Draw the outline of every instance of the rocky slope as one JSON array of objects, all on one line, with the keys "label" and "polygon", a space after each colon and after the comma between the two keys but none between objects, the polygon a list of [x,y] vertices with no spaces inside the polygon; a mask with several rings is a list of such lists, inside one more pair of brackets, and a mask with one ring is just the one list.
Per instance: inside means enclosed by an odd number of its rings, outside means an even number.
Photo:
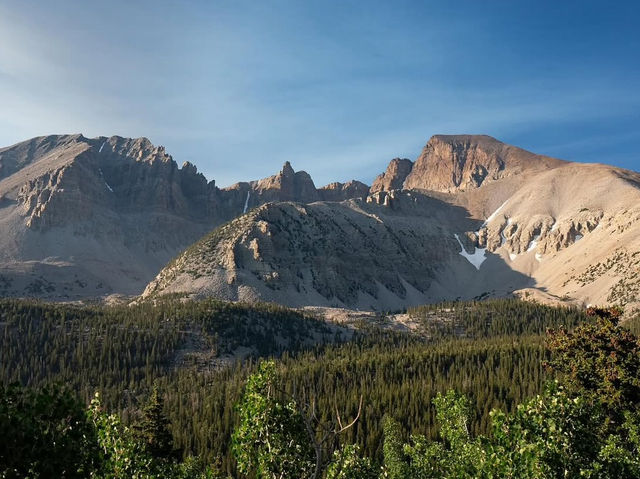
[{"label": "rocky slope", "polygon": [[394,158],[389,164],[385,172],[379,175],[374,181],[370,189],[371,193],[376,193],[382,191],[399,190],[403,188],[403,184],[413,168],[413,162],[407,159]]},{"label": "rocky slope", "polygon": [[266,205],[210,234],[175,260],[146,288],[144,296],[181,292],[190,296],[212,295],[229,299],[274,301],[294,306],[310,305],[358,308],[391,309],[432,300],[496,296],[514,293],[544,301],[589,304],[617,303],[633,310],[640,302],[640,174],[608,166],[572,163],[536,155],[483,136],[434,136],[413,165],[407,160],[393,160],[384,174],[378,177],[367,197],[334,204],[315,203],[305,206],[288,203]]},{"label": "rocky slope", "polygon": [[[306,205],[287,202],[266,204],[214,231],[175,259],[147,288],[144,295],[183,293],[197,297],[214,296],[230,300],[253,301],[273,301],[293,306],[324,305],[365,309],[395,309],[436,300],[454,288],[452,271],[458,271],[459,286],[465,290],[456,296],[467,298],[481,295],[485,290],[480,282],[474,285],[464,280],[465,276],[472,277],[474,269],[457,251],[458,246],[452,232],[458,228],[470,227],[475,223],[467,218],[464,210],[418,193],[403,192],[390,194],[383,203],[357,199],[339,203],[320,202]],[[484,275],[498,274],[509,283],[509,287],[501,288],[498,294],[507,294],[511,289],[528,285],[529,277],[511,274],[499,261],[482,271]]]},{"label": "rocky slope", "polygon": [[[321,196],[307,173],[294,171],[287,162],[279,175],[225,189],[216,188],[214,181],[208,182],[192,163],[185,163],[181,169],[163,147],[156,147],[144,138],[132,139],[117,137],[88,139],[80,135],[53,135],[37,138],[0,150],[0,295],[35,296],[56,299],[74,299],[101,296],[113,293],[137,294],[169,260],[212,228],[241,214],[247,209],[271,201],[291,200],[305,202],[318,200]],[[347,190],[341,192],[343,197],[362,192]]]},{"label": "rocky slope", "polygon": [[333,183],[318,189],[306,172],[296,172],[287,161],[277,175],[220,189],[187,162],[180,168],[166,151],[143,138],[102,137],[91,139],[78,135],[59,135],[37,138],[0,150],[0,295],[69,299],[103,297],[113,293],[155,295],[174,293],[248,301],[267,300],[294,306],[310,305],[385,310],[442,299],[477,298],[515,293],[543,301],[588,304],[616,303],[634,309],[640,301],[640,174],[604,165],[570,163],[521,150],[482,135],[432,136],[417,160],[394,159],[370,188],[359,182]]},{"label": "rocky slope", "polygon": [[356,180],[353,180],[346,183],[334,182],[318,189],[319,196],[322,201],[342,201],[354,198],[365,198],[368,196],[370,188],[363,183]]},{"label": "rocky slope", "polygon": [[436,135],[431,138],[414,164],[402,187],[408,189],[421,189],[445,192],[474,189],[491,182],[510,177],[525,178],[531,174],[560,166],[563,161],[531,153],[522,149],[502,143],[491,137],[483,135]]}]

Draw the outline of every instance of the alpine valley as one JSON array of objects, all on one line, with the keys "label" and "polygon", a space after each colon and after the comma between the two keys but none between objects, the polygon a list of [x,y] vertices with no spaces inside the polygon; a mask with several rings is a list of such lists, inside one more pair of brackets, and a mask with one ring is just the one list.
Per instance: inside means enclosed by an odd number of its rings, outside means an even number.
[{"label": "alpine valley", "polygon": [[538,155],[482,135],[433,135],[415,161],[394,158],[370,187],[356,180],[317,188],[308,173],[294,170],[288,161],[275,176],[221,188],[209,181],[189,162],[179,167],[162,146],[154,146],[145,138],[101,137],[90,139],[78,134],[38,137],[0,150],[0,295],[68,301],[117,295],[151,297],[177,293],[192,298],[212,297],[231,301],[274,302],[291,307],[314,306],[386,311],[443,300],[517,296],[546,302],[582,305],[611,303],[633,312],[640,303],[640,173],[609,166],[569,162]]}]

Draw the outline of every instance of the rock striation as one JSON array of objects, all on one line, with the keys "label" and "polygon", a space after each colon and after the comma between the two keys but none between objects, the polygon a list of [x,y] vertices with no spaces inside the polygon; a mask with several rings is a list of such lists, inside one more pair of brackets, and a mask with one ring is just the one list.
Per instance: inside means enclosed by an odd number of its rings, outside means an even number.
[{"label": "rock striation", "polygon": [[640,174],[604,165],[571,163],[527,152],[485,136],[432,136],[416,163],[396,158],[375,181],[366,197],[331,204],[315,203],[304,206],[288,203],[268,204],[210,234],[167,266],[145,290],[145,298],[174,292],[193,297],[214,296],[232,300],[273,301],[293,306],[307,305],[388,310],[431,301],[478,298],[516,294],[541,301],[564,304],[619,304],[632,312],[640,309],[640,278],[633,272],[640,264]]},{"label": "rock striation", "polygon": [[[74,299],[99,296],[111,293],[138,294],[160,269],[175,255],[213,228],[267,202],[292,201],[306,203],[321,200],[321,194],[305,171],[295,172],[288,161],[275,176],[221,189],[198,172],[196,166],[188,162],[179,167],[163,146],[155,146],[146,138],[99,137],[91,139],[78,134],[39,137],[0,150],[0,295],[36,296],[54,299]],[[347,186],[327,201],[340,201],[362,193],[362,187]],[[48,285],[45,289],[32,286],[44,281]]]},{"label": "rock striation", "polygon": [[388,310],[431,301],[517,294],[543,301],[570,304],[619,304],[631,312],[640,309],[640,173],[604,165],[572,163],[542,156],[478,135],[436,135],[430,139],[415,162],[395,158],[370,188],[359,182],[333,183],[318,189],[306,171],[295,171],[288,161],[276,175],[223,188],[208,180],[188,161],[180,167],[166,151],[144,138],[101,137],[88,139],[81,135],[50,135],[0,149],[0,295],[70,300],[100,297],[115,293],[153,297],[176,292],[191,297],[212,296],[232,300],[273,301],[293,306],[335,306],[351,308]]},{"label": "rock striation", "polygon": [[464,262],[456,252],[453,237],[446,234],[443,227],[451,217],[463,221],[463,210],[420,195],[404,194],[395,198],[396,206],[405,213],[401,215],[385,206],[356,200],[345,202],[318,202],[306,205],[284,202],[263,205],[215,230],[180,255],[149,284],[144,293],[144,297],[176,293],[196,298],[210,296],[236,301],[273,301],[293,306],[320,305],[366,309],[394,309],[435,300],[442,286],[439,270],[451,264],[466,268]]},{"label": "rock striation", "polygon": [[483,135],[435,135],[427,143],[404,182],[403,189],[421,189],[442,192],[451,192],[478,188],[483,185],[506,177],[530,173],[560,166],[562,161],[528,152],[519,148],[505,144],[491,137]]},{"label": "rock striation", "polygon": [[389,164],[385,172],[379,175],[372,184],[370,191],[372,193],[376,193],[382,191],[398,190],[403,189],[404,182],[411,172],[413,167],[413,162],[407,159],[394,158]]},{"label": "rock striation", "polygon": [[346,183],[334,182],[318,189],[318,192],[321,200],[326,201],[343,201],[356,198],[365,198],[368,196],[370,188],[362,182],[355,180],[353,180]]}]

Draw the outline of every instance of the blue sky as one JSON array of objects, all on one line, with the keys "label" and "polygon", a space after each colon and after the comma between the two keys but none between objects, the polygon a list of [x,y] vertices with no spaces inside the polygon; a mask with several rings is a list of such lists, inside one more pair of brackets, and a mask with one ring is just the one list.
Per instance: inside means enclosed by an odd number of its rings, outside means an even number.
[{"label": "blue sky", "polygon": [[189,160],[220,186],[274,174],[287,159],[296,170],[307,170],[318,185],[355,178],[370,183],[394,156],[415,159],[430,135],[441,133],[484,133],[535,152],[576,161],[598,161],[640,171],[640,2],[538,1],[401,2],[351,1],[164,1],[56,2],[0,0],[0,145],[7,145],[38,135],[81,132],[90,137],[102,135],[145,136],[166,147],[178,163]]}]

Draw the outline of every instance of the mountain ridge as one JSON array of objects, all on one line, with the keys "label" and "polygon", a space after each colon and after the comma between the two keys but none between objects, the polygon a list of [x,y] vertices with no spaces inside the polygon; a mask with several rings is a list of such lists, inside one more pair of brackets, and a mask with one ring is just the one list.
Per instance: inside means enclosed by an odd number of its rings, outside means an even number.
[{"label": "mountain ridge", "polygon": [[[295,171],[288,160],[274,176],[219,188],[187,161],[180,167],[164,149],[145,138],[101,137],[89,139],[81,135],[53,135],[34,138],[0,150],[0,294],[61,299],[103,297],[112,293],[155,295],[171,292],[286,304],[387,309],[445,299],[503,296],[522,291],[542,297],[587,302],[625,296],[625,304],[635,304],[640,290],[628,270],[607,268],[602,277],[585,284],[585,255],[602,265],[614,257],[627,258],[632,266],[640,248],[632,234],[637,229],[639,173],[605,165],[572,163],[532,153],[483,135],[433,135],[416,161],[395,158],[370,187],[358,181],[331,184],[318,188],[306,171]],[[231,224],[237,230],[208,250],[199,250],[216,269],[189,258],[182,262],[192,276],[167,272],[194,247]],[[593,283],[602,284],[603,294],[598,294]],[[560,265],[560,259],[581,269]],[[608,246],[598,247],[596,237]],[[295,251],[302,244],[306,254]]]},{"label": "mountain ridge", "polygon": [[[414,175],[415,161],[395,159],[373,185],[367,198],[355,198],[331,207],[339,209],[316,226],[309,227],[309,218],[319,214],[320,203],[297,208],[266,205],[267,209],[289,208],[290,212],[280,211],[237,222],[235,236],[191,255],[187,252],[179,257],[180,267],[162,271],[143,293],[143,298],[170,292],[195,297],[214,296],[232,300],[273,301],[292,306],[308,305],[383,310],[433,301],[516,295],[553,303],[582,304],[617,301],[633,309],[638,307],[640,283],[625,265],[610,266],[615,258],[631,258],[632,264],[640,265],[640,244],[630,231],[640,232],[640,193],[637,173],[605,165],[573,163],[542,156],[501,143],[490,137],[482,137],[478,144],[487,143],[492,147],[484,150],[474,143],[475,136],[432,137],[425,148],[426,156],[435,154],[443,137],[456,146],[461,140],[469,151],[450,155],[449,169],[427,178],[435,189],[407,188],[407,179],[398,190],[395,172],[408,165],[402,174],[418,183],[429,174],[429,168]],[[477,182],[471,173],[487,159],[486,174]],[[600,277],[588,276],[592,263],[607,271]],[[297,237],[275,247],[272,238],[286,238],[293,231]],[[359,249],[344,249],[355,242],[369,251],[363,258]],[[343,216],[347,225],[338,225],[327,218]],[[311,250],[309,258],[296,253],[298,247]],[[210,268],[222,256],[227,262]],[[322,247],[325,238],[335,251]],[[372,285],[371,276],[385,279]],[[372,262],[379,266],[373,272],[367,265]],[[353,235],[343,233],[353,227]],[[456,207],[465,214],[454,214]],[[280,264],[285,255],[287,266]],[[375,229],[384,225],[384,233]]]},{"label": "mountain ridge", "polygon": [[[285,179],[281,172],[272,177],[247,183],[238,191],[233,188],[217,188],[214,180],[208,181],[193,164],[186,162],[180,167],[162,146],[155,146],[146,138],[126,138],[118,136],[87,138],[81,134],[41,136],[0,149],[0,295],[37,296],[52,299],[77,299],[114,293],[137,294],[172,257],[213,228],[241,214],[249,207],[284,199],[307,201],[320,200],[320,194],[306,172],[294,172],[289,163]],[[363,192],[349,187],[338,192],[342,199]],[[279,174],[284,183],[275,180]]]}]

